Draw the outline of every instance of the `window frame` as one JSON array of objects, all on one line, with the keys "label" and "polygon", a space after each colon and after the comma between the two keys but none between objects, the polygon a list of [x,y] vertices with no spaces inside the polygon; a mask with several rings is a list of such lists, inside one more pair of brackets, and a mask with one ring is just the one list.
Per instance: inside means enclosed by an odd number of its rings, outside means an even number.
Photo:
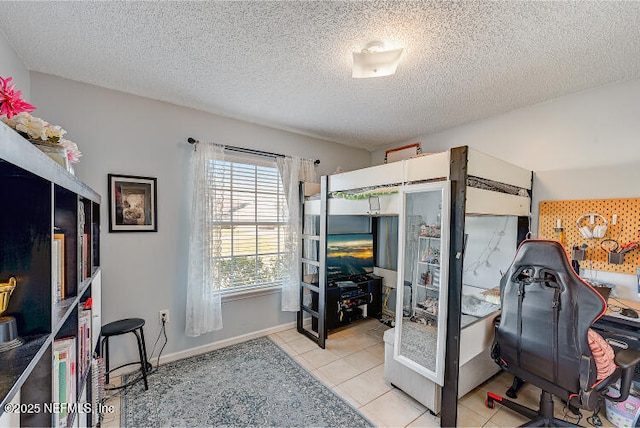
[{"label": "window frame", "polygon": [[[287,226],[286,209],[281,209],[282,205],[287,203],[282,180],[276,159],[268,156],[248,154],[233,154],[225,153],[224,160],[209,160],[209,162],[221,162],[229,165],[229,170],[225,172],[225,184],[213,187],[218,191],[228,191],[230,198],[230,203],[233,204],[234,196],[239,194],[250,195],[254,206],[254,221],[234,220],[234,216],[231,212],[228,220],[218,222],[212,221],[215,226],[229,227],[231,231],[231,237],[222,239],[230,239],[230,254],[218,258],[222,259],[230,259],[233,265],[234,258],[246,256],[255,258],[255,264],[253,276],[254,282],[250,284],[234,285],[218,288],[224,301],[235,300],[241,298],[270,294],[280,292],[282,285],[283,274],[280,272],[280,278],[273,281],[255,283],[258,278],[258,265],[260,256],[275,256],[277,260],[277,269],[281,269],[281,258],[284,251],[283,228]],[[259,192],[260,176],[258,167],[272,168],[277,176],[275,212],[276,221],[260,221],[258,214],[260,195],[273,195],[275,192]],[[234,240],[233,231],[237,226],[246,227],[255,227],[255,234],[253,234],[254,250],[251,254],[238,255],[234,250],[239,245]],[[252,192],[241,188],[234,188],[234,174],[233,170],[235,164],[239,164],[244,168],[251,167],[255,186]],[[259,252],[260,226],[274,226],[277,230],[277,248],[275,252]],[[232,267],[230,271],[232,285],[235,281],[235,273]]]}]

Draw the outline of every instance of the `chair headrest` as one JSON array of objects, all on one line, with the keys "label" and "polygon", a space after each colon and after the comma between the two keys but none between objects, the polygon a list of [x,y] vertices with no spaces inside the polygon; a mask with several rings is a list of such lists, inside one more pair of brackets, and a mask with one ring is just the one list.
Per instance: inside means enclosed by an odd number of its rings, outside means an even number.
[{"label": "chair headrest", "polygon": [[585,299],[592,303],[583,303],[587,305],[592,305],[596,312],[595,319],[599,318],[606,309],[606,300],[589,284],[584,281],[574,270],[562,245],[557,241],[532,239],[523,241],[517,251],[514,261],[509,270],[503,277],[502,285],[506,281],[514,281],[517,275],[528,267],[532,267],[535,272],[530,272],[537,280],[544,280],[550,272],[561,283],[578,294],[580,299]]},{"label": "chair headrest", "polygon": [[555,271],[559,274],[580,279],[569,262],[563,246],[558,241],[538,240],[524,240],[518,250],[512,266],[517,269],[522,266],[541,266],[547,269]]}]

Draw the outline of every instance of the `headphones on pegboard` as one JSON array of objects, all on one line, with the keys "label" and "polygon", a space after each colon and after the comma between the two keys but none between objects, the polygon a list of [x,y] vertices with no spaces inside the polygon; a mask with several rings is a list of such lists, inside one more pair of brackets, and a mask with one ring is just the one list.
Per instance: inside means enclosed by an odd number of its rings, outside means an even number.
[{"label": "headphones on pegboard", "polygon": [[[590,213],[582,216],[577,220],[576,224],[580,233],[582,237],[586,239],[603,238],[607,232],[608,223],[607,219],[603,216],[599,214],[595,213]],[[596,216],[600,217],[603,220],[604,224],[594,226],[593,229],[588,226],[581,226],[580,224],[582,220],[588,217],[592,218]]]}]

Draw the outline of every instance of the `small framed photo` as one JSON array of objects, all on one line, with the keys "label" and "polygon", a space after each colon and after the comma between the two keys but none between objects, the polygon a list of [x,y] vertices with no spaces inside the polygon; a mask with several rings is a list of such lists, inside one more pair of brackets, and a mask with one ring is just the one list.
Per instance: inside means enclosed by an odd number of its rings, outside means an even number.
[{"label": "small framed photo", "polygon": [[124,175],[108,174],[109,220],[109,232],[157,232],[157,178]]},{"label": "small framed photo", "polygon": [[400,147],[395,148],[388,150],[387,149],[385,153],[384,164],[402,160],[409,159],[420,154],[421,154],[421,143],[417,142],[416,143],[407,145]]}]

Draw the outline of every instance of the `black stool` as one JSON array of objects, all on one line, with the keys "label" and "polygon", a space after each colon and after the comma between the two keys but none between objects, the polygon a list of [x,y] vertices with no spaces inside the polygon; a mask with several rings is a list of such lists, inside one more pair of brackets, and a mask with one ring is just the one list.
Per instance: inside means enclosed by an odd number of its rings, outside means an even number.
[{"label": "black stool", "polygon": [[[109,337],[116,336],[132,332],[136,336],[139,354],[142,377],[144,381],[145,390],[148,390],[147,373],[151,370],[151,365],[147,360],[147,355],[145,342],[144,338],[143,327],[145,323],[145,319],[135,318],[130,318],[111,322],[101,327],[102,345],[101,353],[104,358],[106,373],[106,383],[109,383],[109,375],[110,371],[109,364]],[[136,362],[124,364],[113,369],[114,370],[133,364],[139,364]],[[138,378],[133,381],[121,386],[120,388],[127,386],[139,380]]]}]

